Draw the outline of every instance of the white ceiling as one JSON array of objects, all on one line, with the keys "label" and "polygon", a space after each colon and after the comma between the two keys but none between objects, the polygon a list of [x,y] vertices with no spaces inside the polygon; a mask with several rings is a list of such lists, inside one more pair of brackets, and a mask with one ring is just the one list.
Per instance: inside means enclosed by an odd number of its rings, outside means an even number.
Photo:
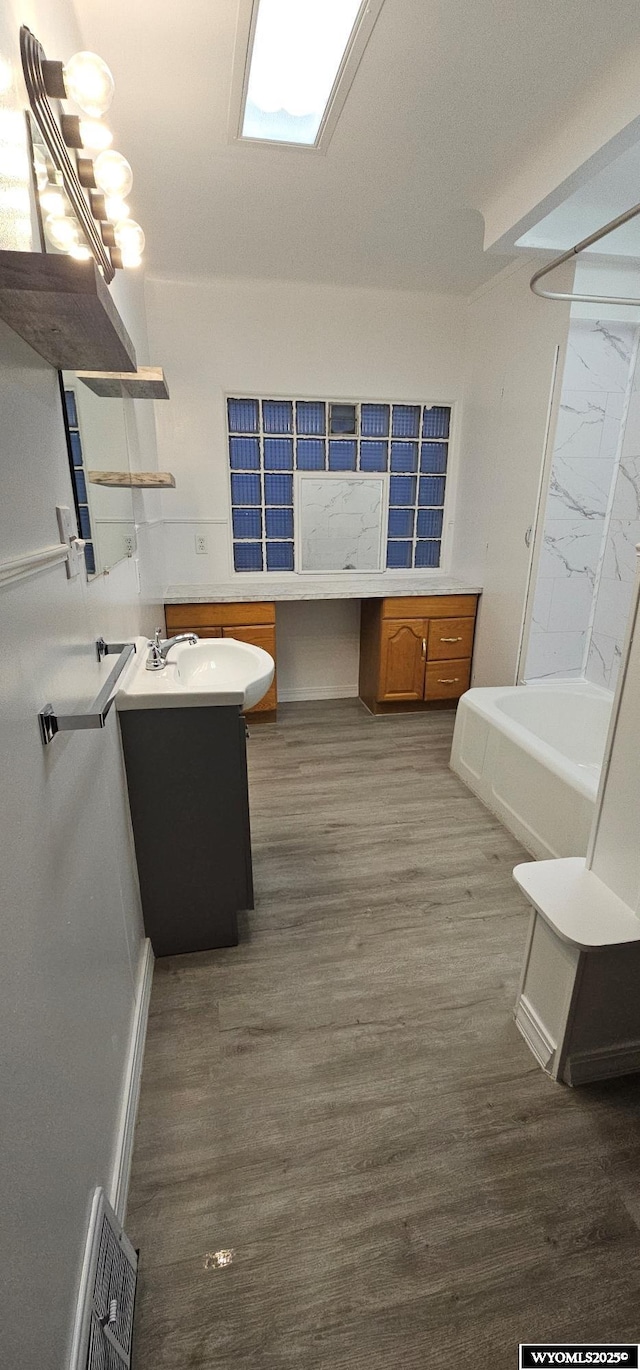
[{"label": "white ceiling", "polygon": [[238,0],[74,0],[87,45],[105,57],[115,74],[116,92],[110,116],[117,144],[133,164],[135,181],[130,203],[147,234],[146,269],[159,276],[246,276],[467,293],[503,266],[505,258],[482,254],[483,221],[477,207],[568,114],[576,101],[629,44],[640,40],[640,6],[632,0],[486,0],[386,0],[326,155],[282,149],[248,147],[229,141],[228,118]]}]

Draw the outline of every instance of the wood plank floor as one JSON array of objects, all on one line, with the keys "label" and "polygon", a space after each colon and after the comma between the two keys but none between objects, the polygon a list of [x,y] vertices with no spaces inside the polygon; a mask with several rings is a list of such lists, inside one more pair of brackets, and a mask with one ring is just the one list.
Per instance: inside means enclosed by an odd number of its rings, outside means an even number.
[{"label": "wood plank floor", "polygon": [[[527,922],[526,908],[510,876],[523,850],[447,768],[453,721],[450,713],[371,719],[356,701],[282,706],[280,722],[253,729],[249,749],[257,908],[245,921],[241,947],[158,962],[155,973],[127,1226],[142,1255],[136,1335],[136,1370],[408,1370],[515,1367],[518,1340],[640,1340],[640,1088],[638,1077],[574,1091],[546,1079],[513,1026],[512,1011]],[[209,1269],[208,1253],[232,1248],[233,1264]]]}]

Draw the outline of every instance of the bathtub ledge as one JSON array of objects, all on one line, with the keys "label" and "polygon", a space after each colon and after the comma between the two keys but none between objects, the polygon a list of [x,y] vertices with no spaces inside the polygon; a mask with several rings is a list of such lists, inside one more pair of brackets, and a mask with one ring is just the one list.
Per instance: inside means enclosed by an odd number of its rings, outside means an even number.
[{"label": "bathtub ledge", "polygon": [[513,871],[514,880],[528,900],[561,940],[585,952],[640,941],[640,920],[626,903],[611,891],[587,866],[583,856],[521,863]]}]

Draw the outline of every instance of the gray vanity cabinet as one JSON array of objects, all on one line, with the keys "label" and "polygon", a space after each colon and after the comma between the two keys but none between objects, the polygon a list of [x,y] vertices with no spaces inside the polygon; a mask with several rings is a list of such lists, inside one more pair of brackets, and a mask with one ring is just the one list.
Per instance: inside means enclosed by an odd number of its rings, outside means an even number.
[{"label": "gray vanity cabinet", "polygon": [[145,927],[156,957],[236,945],[238,941],[237,911],[253,907],[253,896],[245,721],[237,706],[223,707],[124,710],[119,714]]}]

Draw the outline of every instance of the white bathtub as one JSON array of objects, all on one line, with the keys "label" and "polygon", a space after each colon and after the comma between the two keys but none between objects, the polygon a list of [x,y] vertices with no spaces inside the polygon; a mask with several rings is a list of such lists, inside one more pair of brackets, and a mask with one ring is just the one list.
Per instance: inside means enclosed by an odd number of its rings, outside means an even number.
[{"label": "white bathtub", "polygon": [[450,766],[537,859],[585,855],[594,810],[613,697],[611,693],[582,681],[514,687],[473,688],[463,695],[458,706]]}]

